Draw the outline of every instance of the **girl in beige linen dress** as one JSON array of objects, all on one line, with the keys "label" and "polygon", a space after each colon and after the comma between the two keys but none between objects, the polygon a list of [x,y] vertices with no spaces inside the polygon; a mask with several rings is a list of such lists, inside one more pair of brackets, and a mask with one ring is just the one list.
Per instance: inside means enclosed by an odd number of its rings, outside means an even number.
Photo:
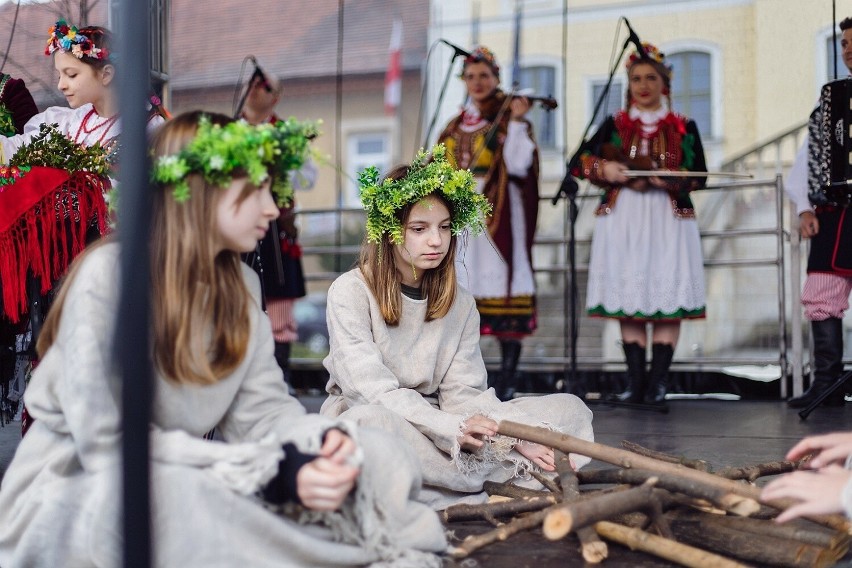
[{"label": "girl in beige linen dress", "polygon": [[[413,448],[422,465],[424,486],[419,498],[437,510],[458,502],[481,502],[487,498],[482,489],[485,480],[503,481],[514,478],[529,481],[528,469],[554,471],[553,449],[496,435],[497,423],[504,419],[548,428],[592,440],[591,412],[579,398],[566,394],[521,398],[502,403],[486,385],[486,372],[479,346],[479,315],[472,295],[456,283],[454,259],[457,235],[468,230],[481,231],[488,206],[482,195],[475,192],[471,173],[455,170],[446,160],[442,144],[432,150],[432,160],[421,154],[410,167],[397,167],[380,183],[375,168],[361,175],[361,194],[367,214],[367,239],[362,248],[359,267],[339,277],[329,289],[327,311],[331,349],[324,363],[330,374],[327,399],[320,413],[386,429]],[[575,465],[585,464],[589,459],[573,455]]]},{"label": "girl in beige linen dress", "polygon": [[[269,173],[280,163],[281,133],[272,125],[252,126],[220,116],[207,120],[192,112],[166,123],[154,138],[153,228],[151,237],[154,398],[150,429],[153,563],[157,567],[437,566],[446,542],[440,522],[433,510],[414,500],[421,482],[416,458],[392,436],[307,412],[288,392],[273,354],[274,342],[268,317],[261,311],[259,278],[240,261],[239,253],[252,249],[278,211],[270,191]],[[24,397],[36,420],[18,448],[0,488],[0,564],[4,567],[117,567],[122,565],[120,462],[121,420],[119,382],[111,357],[119,296],[120,241],[92,246],[77,260],[46,322],[38,343],[42,359]],[[215,426],[223,441],[205,440],[202,436]]]}]

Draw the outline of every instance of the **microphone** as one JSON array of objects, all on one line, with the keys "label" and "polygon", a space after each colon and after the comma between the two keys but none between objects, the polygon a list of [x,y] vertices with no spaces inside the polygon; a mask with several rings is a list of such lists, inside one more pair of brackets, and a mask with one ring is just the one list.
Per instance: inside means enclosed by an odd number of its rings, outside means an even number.
[{"label": "microphone", "polygon": [[258,78],[262,87],[268,92],[272,92],[272,87],[265,74],[259,64],[257,60],[254,55],[250,55],[246,58],[251,61],[255,68],[254,72],[249,82],[250,85],[256,77]]},{"label": "microphone", "polygon": [[634,31],[626,17],[622,17],[622,19],[626,25],[629,35],[626,43],[632,43],[634,44],[641,59],[647,59],[649,58],[646,51],[639,38],[635,31]]},{"label": "microphone", "polygon": [[469,51],[465,50],[450,42],[444,39],[439,39],[439,42],[443,43],[448,46],[452,48],[455,52],[455,57],[460,55],[468,58],[471,54]]}]

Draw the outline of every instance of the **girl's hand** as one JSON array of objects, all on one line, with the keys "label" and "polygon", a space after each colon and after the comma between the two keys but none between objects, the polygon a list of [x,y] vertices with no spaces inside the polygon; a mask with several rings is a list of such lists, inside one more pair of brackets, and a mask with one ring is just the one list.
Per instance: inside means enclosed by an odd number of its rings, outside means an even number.
[{"label": "girl's hand", "polygon": [[463,450],[472,452],[482,447],[484,443],[483,439],[497,435],[498,425],[496,421],[477,414],[472,416],[465,421],[462,426],[462,432],[458,439],[459,444]]},{"label": "girl's hand", "polygon": [[852,453],[852,432],[836,432],[833,433],[805,438],[795,445],[786,455],[786,459],[793,461],[798,460],[813,453],[813,458],[804,464],[806,468],[817,469],[832,464],[843,464]]},{"label": "girl's hand", "polygon": [[521,121],[532,106],[528,98],[520,96],[512,97],[510,104],[510,119],[517,121]]},{"label": "girl's hand", "polygon": [[536,443],[528,442],[520,442],[513,447],[522,455],[541,468],[546,471],[556,471],[555,458],[553,449]]},{"label": "girl's hand", "polygon": [[299,498],[304,506],[310,509],[320,511],[333,511],[338,509],[354,486],[357,477],[360,472],[359,468],[337,462],[333,459],[321,456],[301,467],[296,476],[297,491]]},{"label": "girl's hand", "polygon": [[623,184],[627,183],[629,179],[623,172],[628,169],[626,165],[617,161],[607,161],[602,167],[602,174],[604,179],[608,182],[614,184]]},{"label": "girl's hand", "polygon": [[342,464],[347,463],[350,457],[353,456],[357,448],[355,442],[348,436],[340,430],[336,429],[331,429],[326,432],[322,448],[320,450],[320,457],[328,458],[335,463]]},{"label": "girl's hand", "polygon": [[776,522],[782,523],[801,516],[839,513],[844,511],[841,495],[845,486],[852,478],[852,471],[833,465],[816,472],[799,471],[786,474],[766,485],[761,494],[761,500],[768,501],[786,498],[796,499],[801,502],[789,508],[777,517]]}]

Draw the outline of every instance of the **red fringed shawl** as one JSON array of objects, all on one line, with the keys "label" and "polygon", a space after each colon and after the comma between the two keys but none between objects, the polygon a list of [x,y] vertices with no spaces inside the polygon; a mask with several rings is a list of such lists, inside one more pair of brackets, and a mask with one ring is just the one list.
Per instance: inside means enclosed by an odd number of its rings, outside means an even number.
[{"label": "red fringed shawl", "polygon": [[86,246],[86,232],[95,223],[101,235],[106,231],[108,213],[103,193],[111,187],[108,179],[88,172],[69,173],[59,169],[35,166],[13,184],[0,187],[0,285],[4,315],[15,324],[27,310],[27,296],[26,279],[29,270],[40,280],[42,293],[47,293],[64,273],[73,259]]}]

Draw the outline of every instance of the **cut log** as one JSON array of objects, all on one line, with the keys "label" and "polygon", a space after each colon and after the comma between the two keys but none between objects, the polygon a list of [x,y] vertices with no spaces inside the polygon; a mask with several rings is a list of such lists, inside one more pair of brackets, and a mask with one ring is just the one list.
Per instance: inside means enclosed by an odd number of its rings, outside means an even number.
[{"label": "cut log", "polygon": [[553,497],[552,492],[545,490],[537,490],[521,487],[508,482],[503,482],[485,481],[483,485],[483,490],[490,496],[500,496],[515,499],[523,498],[546,497]]},{"label": "cut log", "polygon": [[[575,472],[570,462],[569,455],[555,449],[555,463],[562,492],[563,502],[575,502],[580,498],[579,483]],[[608,547],[598,536],[592,527],[587,526],[577,530],[577,535],[581,545],[580,551],[585,561],[591,564],[598,564],[608,557]]]},{"label": "cut log", "polygon": [[605,470],[589,470],[577,472],[577,477],[580,482],[585,484],[589,483],[600,484],[626,483],[636,485],[643,483],[651,477],[657,477],[656,486],[671,491],[681,493],[697,498],[706,500],[723,510],[742,516],[748,516],[760,510],[760,505],[756,500],[744,497],[695,479],[688,479],[681,476],[641,469],[607,469]]},{"label": "cut log", "polygon": [[720,470],[715,474],[728,479],[746,480],[752,482],[761,477],[781,474],[791,472],[797,470],[802,462],[784,461],[778,461],[739,467],[728,467]]},{"label": "cut log", "polygon": [[634,453],[670,463],[680,464],[690,468],[706,472],[713,472],[709,463],[703,460],[690,459],[682,456],[675,456],[647,448],[635,443],[625,440],[620,443],[624,449]]},{"label": "cut log", "polygon": [[593,526],[600,536],[626,546],[634,550],[639,550],[682,565],[697,568],[746,568],[748,566],[725,557],[636,529],[601,520]]},{"label": "cut log", "polygon": [[464,504],[452,505],[441,512],[441,518],[446,522],[475,520],[485,518],[489,515],[493,517],[504,517],[526,512],[538,511],[556,503],[558,499],[554,496],[545,497],[528,498],[474,505]]},{"label": "cut log", "polygon": [[488,532],[476,535],[470,535],[464,539],[460,545],[450,549],[450,555],[456,558],[464,558],[487,545],[499,541],[504,541],[513,535],[523,531],[533,529],[541,524],[546,514],[547,509],[535,512],[519,517]]}]

